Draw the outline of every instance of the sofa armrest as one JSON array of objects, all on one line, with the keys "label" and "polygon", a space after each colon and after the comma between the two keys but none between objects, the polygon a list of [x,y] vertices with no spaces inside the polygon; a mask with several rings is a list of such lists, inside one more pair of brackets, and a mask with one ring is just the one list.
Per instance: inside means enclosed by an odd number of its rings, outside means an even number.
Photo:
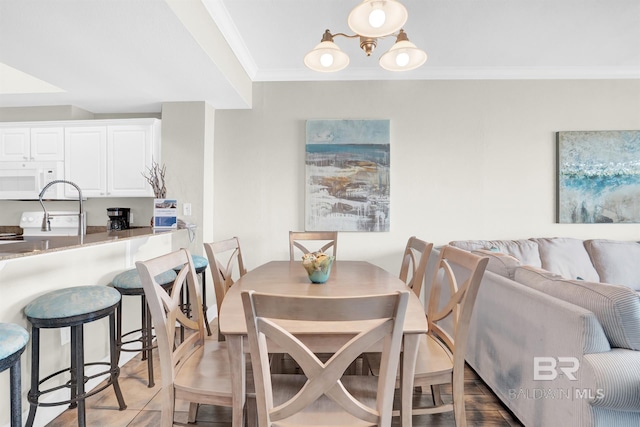
[{"label": "sofa armrest", "polygon": [[[590,425],[585,418],[590,412],[586,399],[574,399],[566,395],[568,390],[596,388],[592,375],[578,375],[578,381],[571,380],[559,369],[566,357],[577,359],[578,366],[582,366],[584,354],[610,351],[609,343],[599,322],[593,313],[583,308],[550,296],[509,279],[490,272],[485,272],[473,312],[467,352],[467,362],[525,425]],[[551,358],[558,362],[557,371],[558,375],[550,380],[535,379],[536,361],[539,357]]]},{"label": "sofa armrest", "polygon": [[584,357],[585,368],[593,377],[596,393],[591,396],[590,404],[595,407],[628,411],[640,411],[640,351],[615,348],[608,352],[589,354]]}]

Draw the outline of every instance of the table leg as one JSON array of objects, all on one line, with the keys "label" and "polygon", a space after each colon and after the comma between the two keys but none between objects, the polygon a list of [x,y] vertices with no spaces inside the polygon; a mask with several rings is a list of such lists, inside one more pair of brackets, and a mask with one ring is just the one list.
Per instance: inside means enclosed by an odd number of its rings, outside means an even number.
[{"label": "table leg", "polygon": [[232,418],[232,427],[243,427],[244,423],[243,417],[246,400],[246,367],[242,336],[236,335],[226,336],[227,347],[229,352],[229,356],[231,373],[231,381],[233,397]]},{"label": "table leg", "polygon": [[405,334],[403,338],[402,371],[400,388],[401,398],[401,425],[404,427],[411,427],[412,423],[412,402],[415,367],[417,357],[420,334]]}]

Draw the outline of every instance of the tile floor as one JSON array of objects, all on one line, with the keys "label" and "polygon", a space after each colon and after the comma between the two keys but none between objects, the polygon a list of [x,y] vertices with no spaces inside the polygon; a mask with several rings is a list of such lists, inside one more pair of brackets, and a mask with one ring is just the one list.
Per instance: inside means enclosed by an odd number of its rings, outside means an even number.
[{"label": "tile floor", "polygon": [[[126,427],[159,426],[161,417],[160,389],[161,379],[157,352],[154,352],[154,368],[156,384],[152,389],[147,387],[147,363],[138,355],[122,367],[119,381],[127,406],[125,410],[119,411],[114,391],[111,387],[87,399],[87,426]],[[497,398],[470,367],[465,370],[465,396],[467,420],[469,427],[518,427],[522,426],[505,408]],[[231,427],[231,412],[229,408],[200,405],[196,426],[217,427]],[[452,412],[443,414],[415,416],[412,424],[417,427],[445,427],[456,426]],[[51,422],[47,427],[77,427],[77,409],[68,409]],[[175,421],[186,424],[188,403],[177,401]],[[442,387],[443,400],[451,402],[451,387]],[[430,392],[414,397],[419,400],[431,401]],[[394,426],[400,426],[399,419],[394,417]]]}]

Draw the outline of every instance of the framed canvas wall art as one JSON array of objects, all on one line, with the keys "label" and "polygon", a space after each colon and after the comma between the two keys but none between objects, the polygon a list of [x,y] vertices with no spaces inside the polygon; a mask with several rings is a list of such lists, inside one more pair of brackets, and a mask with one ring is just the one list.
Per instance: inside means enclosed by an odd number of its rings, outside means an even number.
[{"label": "framed canvas wall art", "polygon": [[570,131],[557,133],[558,187],[558,223],[640,223],[640,131]]},{"label": "framed canvas wall art", "polygon": [[305,169],[306,173],[305,226],[306,231],[351,231],[380,232],[389,231],[390,219],[389,205],[390,187],[390,120],[308,120],[306,124],[306,150]]}]

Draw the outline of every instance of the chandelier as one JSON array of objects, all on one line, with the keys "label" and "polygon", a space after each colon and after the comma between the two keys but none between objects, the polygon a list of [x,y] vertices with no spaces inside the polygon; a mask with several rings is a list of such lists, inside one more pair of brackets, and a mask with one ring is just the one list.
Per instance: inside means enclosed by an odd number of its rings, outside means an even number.
[{"label": "chandelier", "polygon": [[406,23],[408,16],[406,8],[396,0],[364,0],[351,11],[348,18],[348,25],[355,35],[350,35],[342,33],[332,33],[329,29],[325,31],[319,44],[304,57],[304,63],[310,69],[321,72],[333,72],[342,70],[349,65],[349,57],[333,41],[334,37],[360,38],[360,47],[369,57],[377,45],[377,39],[392,36],[396,37],[396,43],[380,57],[379,64],[382,68],[392,71],[403,71],[412,70],[423,65],[427,58],[426,53],[410,42],[402,27]]}]

